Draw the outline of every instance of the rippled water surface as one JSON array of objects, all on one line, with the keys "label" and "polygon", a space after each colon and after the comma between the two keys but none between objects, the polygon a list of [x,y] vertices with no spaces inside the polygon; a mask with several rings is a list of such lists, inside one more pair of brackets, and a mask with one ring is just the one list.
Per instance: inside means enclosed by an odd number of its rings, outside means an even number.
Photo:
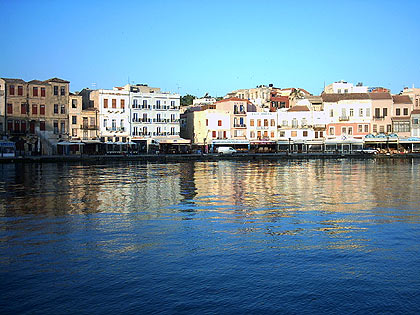
[{"label": "rippled water surface", "polygon": [[82,314],[103,313],[299,313],[379,313],[420,314],[420,160],[375,160],[357,160],[268,161],[250,162],[227,161],[160,164],[131,162],[98,164],[0,164],[0,313]]}]

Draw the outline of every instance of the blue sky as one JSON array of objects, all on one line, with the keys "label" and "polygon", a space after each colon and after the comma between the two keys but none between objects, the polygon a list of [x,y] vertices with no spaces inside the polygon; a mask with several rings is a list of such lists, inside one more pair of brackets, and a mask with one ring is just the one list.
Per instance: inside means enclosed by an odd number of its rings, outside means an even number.
[{"label": "blue sky", "polygon": [[0,28],[2,32],[0,55],[0,76],[21,78],[25,80],[50,78],[56,76],[71,81],[71,90],[75,91],[87,87],[110,88],[131,82],[148,84],[168,91],[201,95],[207,92],[215,96],[222,96],[232,90],[272,83],[278,87],[302,87],[315,94],[321,93],[324,85],[341,79],[354,83],[361,82],[370,86],[386,86],[396,94],[405,86],[420,86],[420,20],[417,16],[420,11],[420,1],[277,1],[121,1],[117,2],[97,1],[38,1],[0,0]]}]

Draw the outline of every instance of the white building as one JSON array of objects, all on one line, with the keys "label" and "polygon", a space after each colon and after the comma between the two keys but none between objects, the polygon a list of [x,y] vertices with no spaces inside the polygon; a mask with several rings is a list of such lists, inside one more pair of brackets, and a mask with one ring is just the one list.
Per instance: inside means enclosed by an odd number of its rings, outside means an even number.
[{"label": "white building", "polygon": [[277,112],[247,112],[247,120],[246,124],[247,128],[247,139],[252,140],[275,140],[278,138],[277,125],[278,125],[277,120]]},{"label": "white building", "polygon": [[129,110],[128,106],[129,102],[129,92],[121,88],[115,88],[112,90],[107,90],[103,89],[97,90],[91,92],[91,97],[98,106],[99,126],[99,135],[104,142],[111,143],[125,143],[130,141]]},{"label": "white building", "polygon": [[128,85],[123,88],[130,94],[130,133],[131,139],[135,142],[145,141],[148,147],[153,141],[154,144],[165,138],[167,142],[171,139],[175,141],[179,139],[180,129],[180,98],[179,94],[172,94],[167,92],[163,92],[158,88],[151,88],[145,85]]},{"label": "white building", "polygon": [[336,94],[357,93],[367,93],[368,91],[368,87],[362,85],[364,84],[360,82],[356,84],[356,86],[351,83],[341,80],[342,81],[335,82],[326,86],[324,89],[324,93],[331,94]]}]

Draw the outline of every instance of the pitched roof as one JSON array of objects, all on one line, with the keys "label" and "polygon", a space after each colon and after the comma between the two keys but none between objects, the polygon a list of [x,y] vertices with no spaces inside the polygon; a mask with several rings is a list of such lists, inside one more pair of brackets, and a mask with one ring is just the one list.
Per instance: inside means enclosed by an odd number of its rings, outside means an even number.
[{"label": "pitched roof", "polygon": [[11,78],[1,78],[7,83],[18,83],[23,84],[27,83],[25,81],[21,79]]},{"label": "pitched roof", "polygon": [[411,114],[420,114],[420,109],[416,109],[412,111],[411,110]]},{"label": "pitched roof", "polygon": [[241,101],[249,103],[251,103],[250,101],[246,99],[242,99],[237,97],[233,97],[229,98],[223,99],[222,100],[215,102],[218,103],[219,103],[231,101]]},{"label": "pitched roof", "polygon": [[69,83],[71,82],[58,78],[55,77],[44,81],[45,82],[49,82],[64,83]]},{"label": "pitched roof", "polygon": [[370,99],[369,94],[367,93],[355,93],[335,94],[330,94],[324,93],[321,95],[323,102],[337,102],[341,100],[353,100]]},{"label": "pitched roof", "polygon": [[394,104],[411,104],[412,102],[409,96],[407,95],[394,95],[392,96]]},{"label": "pitched roof", "polygon": [[296,106],[291,107],[293,108],[288,109],[288,112],[292,112],[305,111],[310,111],[308,107],[303,105],[300,105]]},{"label": "pitched roof", "polygon": [[45,84],[45,82],[38,80],[32,80],[27,83],[31,84]]},{"label": "pitched roof", "polygon": [[379,100],[388,99],[392,99],[391,94],[386,92],[375,92],[373,93],[369,93],[370,98],[373,100]]}]

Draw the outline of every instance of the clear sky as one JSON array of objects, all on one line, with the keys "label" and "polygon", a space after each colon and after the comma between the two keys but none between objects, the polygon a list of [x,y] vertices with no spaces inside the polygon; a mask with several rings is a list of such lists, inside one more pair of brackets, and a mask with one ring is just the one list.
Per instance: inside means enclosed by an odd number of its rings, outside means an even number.
[{"label": "clear sky", "polygon": [[131,82],[144,83],[173,92],[188,93],[200,96],[207,92],[214,96],[222,96],[231,90],[272,83],[277,87],[302,87],[314,94],[321,94],[324,84],[340,80],[372,86],[386,86],[396,94],[405,86],[420,86],[420,1],[220,1],[216,0],[208,1],[38,1],[0,0],[0,27],[1,31],[0,56],[0,76],[41,80],[56,76],[70,81],[72,92],[87,87],[110,88]]}]

